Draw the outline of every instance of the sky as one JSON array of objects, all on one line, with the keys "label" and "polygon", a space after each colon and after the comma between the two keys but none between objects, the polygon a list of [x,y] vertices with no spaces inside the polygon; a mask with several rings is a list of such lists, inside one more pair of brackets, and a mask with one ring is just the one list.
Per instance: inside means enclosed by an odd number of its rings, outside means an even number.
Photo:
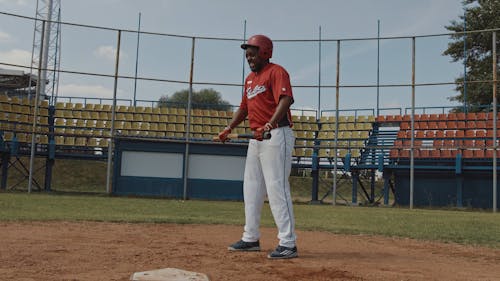
[{"label": "sky", "polygon": [[[195,39],[193,78],[194,83],[218,83],[231,85],[194,85],[194,89],[211,88],[221,92],[222,98],[237,106],[241,98],[242,77],[250,72],[240,47],[244,35],[265,34],[275,41],[272,62],[282,65],[290,74],[295,100],[294,108],[308,110],[334,110],[336,105],[337,41],[325,41],[321,43],[321,60],[318,41],[299,42],[282,40],[317,40],[321,34],[322,40],[376,38],[380,20],[380,37],[404,37],[448,33],[444,27],[464,13],[461,0],[354,0],[350,1],[324,0],[299,1],[295,0],[256,1],[222,0],[203,1],[199,0],[61,0],[61,20],[65,22],[133,31],[138,29],[139,12],[141,16],[140,30],[149,33],[140,35],[137,62],[137,77],[183,82],[177,83],[125,78],[118,79],[117,95],[119,99],[132,100],[135,92],[137,100],[156,101],[163,95],[170,95],[189,86],[191,58],[192,37],[227,38],[240,40],[221,40]],[[367,85],[371,87],[340,87],[339,108],[344,110],[365,109],[364,114],[377,107],[377,96],[379,108],[405,108],[411,106],[411,87],[376,87],[378,69],[380,84],[410,84],[412,67],[411,38],[380,40],[380,57],[377,65],[377,40],[349,40],[340,42],[340,86]],[[114,75],[118,31],[63,25],[61,29],[61,70]],[[416,83],[452,82],[464,72],[462,62],[452,62],[450,58],[442,55],[450,40],[449,36],[416,38]],[[0,62],[30,66],[33,40],[33,21],[0,14]],[[70,96],[112,98],[114,82],[112,78],[61,73],[58,96]],[[439,86],[422,86],[416,88],[416,106],[454,106],[447,98],[457,94],[453,85]],[[121,36],[119,70],[119,75],[135,77],[137,44],[137,33],[124,31]],[[0,0],[0,11],[30,17],[35,17],[36,0]],[[161,36],[152,33],[181,35],[186,37]],[[13,68],[0,64],[0,68]]]}]

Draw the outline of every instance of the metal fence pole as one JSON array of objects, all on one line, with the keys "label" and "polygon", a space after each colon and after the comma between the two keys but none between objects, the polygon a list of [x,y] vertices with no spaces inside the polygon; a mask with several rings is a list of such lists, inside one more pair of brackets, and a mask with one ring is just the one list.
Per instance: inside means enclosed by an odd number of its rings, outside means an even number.
[{"label": "metal fence pole", "polygon": [[121,41],[121,30],[118,30],[117,47],[116,51],[115,66],[114,82],[113,99],[112,116],[111,133],[110,140],[108,144],[108,157],[107,162],[106,191],[108,194],[111,193],[111,173],[113,153],[114,131],[114,123],[116,111],[115,106],[116,108],[117,85],[118,81],[119,67],[120,49]]},{"label": "metal fence pole", "polygon": [[322,42],[321,36],[322,38],[321,26],[319,26],[319,32],[318,51],[318,107],[316,115],[316,119],[319,120],[321,115],[321,58],[322,52],[321,48]]},{"label": "metal fence pole", "polygon": [[187,113],[187,124],[185,140],[186,142],[184,158],[183,187],[183,199],[186,200],[187,198],[188,183],[189,167],[189,141],[190,133],[191,115],[193,87],[194,61],[195,45],[195,37],[192,38],[191,61],[190,69],[189,88],[188,96]]},{"label": "metal fence pole", "polygon": [[[246,54],[245,50],[243,50],[242,63],[242,94],[241,92],[242,97],[244,96],[245,92],[245,70],[246,58]],[[246,43],[246,35],[247,23],[245,19],[244,23],[243,38],[243,44]]]},{"label": "metal fence pole", "polygon": [[337,55],[336,78],[336,117],[335,138],[334,161],[333,187],[332,194],[333,200],[332,205],[336,206],[336,199],[337,181],[337,177],[338,145],[338,140],[339,122],[338,124],[339,118],[339,98],[340,84],[339,86],[340,78],[340,40],[338,40],[337,43]]},{"label": "metal fence pole", "polygon": [[379,106],[380,94],[380,20],[378,20],[377,23],[377,69],[377,75],[376,98],[376,112],[377,116],[379,116],[379,112],[380,104]]},{"label": "metal fence pole", "polygon": [[136,106],[136,100],[137,82],[138,68],[138,64],[139,58],[138,60],[139,52],[140,37],[141,19],[141,13],[139,13],[138,18],[137,40],[136,45],[136,55],[135,68],[134,83],[133,102],[133,106]]},{"label": "metal fence pole", "polygon": [[[32,129],[32,135],[30,157],[29,173],[28,182],[28,193],[31,193],[32,187],[33,176],[34,166],[35,153],[36,147],[35,149],[36,141],[35,143],[36,135],[36,131],[38,112],[39,108],[38,104],[40,93],[42,90],[42,86],[40,82],[40,78],[42,74],[42,59],[41,59],[44,49],[44,48],[48,48],[48,44],[46,47],[44,44],[44,37],[46,21],[44,20],[42,23],[42,28],[40,48],[40,52],[39,57],[40,55],[38,70],[38,75],[36,87],[35,98],[35,104],[33,120]],[[32,85],[27,85],[30,87]],[[31,75],[30,78],[31,80]]]},{"label": "metal fence pole", "polygon": [[414,125],[415,103],[415,37],[412,37],[412,81],[411,90],[412,88],[411,99],[411,135],[410,158],[410,209],[413,209],[414,199],[414,136]]},{"label": "metal fence pole", "polygon": [[493,32],[492,37],[492,53],[493,89],[493,142],[494,146],[493,161],[493,190],[492,194],[493,198],[493,212],[497,212],[497,155],[496,157],[497,149],[497,63],[496,40],[496,32]]}]

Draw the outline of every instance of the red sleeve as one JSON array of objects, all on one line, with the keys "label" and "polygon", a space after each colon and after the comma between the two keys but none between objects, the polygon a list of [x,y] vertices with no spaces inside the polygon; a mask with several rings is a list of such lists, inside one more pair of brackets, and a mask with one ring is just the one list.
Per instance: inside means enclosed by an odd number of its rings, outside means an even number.
[{"label": "red sleeve", "polygon": [[278,104],[281,96],[288,96],[292,97],[292,102],[293,100],[293,95],[289,75],[285,69],[281,67],[278,67],[274,72],[272,76],[273,82],[272,80],[271,86],[272,84],[272,90],[276,104]]}]

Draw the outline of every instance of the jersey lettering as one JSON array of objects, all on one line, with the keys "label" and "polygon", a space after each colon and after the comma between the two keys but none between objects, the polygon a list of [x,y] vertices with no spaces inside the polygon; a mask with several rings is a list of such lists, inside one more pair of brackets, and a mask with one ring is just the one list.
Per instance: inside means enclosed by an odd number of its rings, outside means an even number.
[{"label": "jersey lettering", "polygon": [[255,89],[247,88],[247,97],[248,99],[252,99],[253,98],[259,94],[266,92],[267,89],[266,88],[264,85],[259,85],[254,88]]}]

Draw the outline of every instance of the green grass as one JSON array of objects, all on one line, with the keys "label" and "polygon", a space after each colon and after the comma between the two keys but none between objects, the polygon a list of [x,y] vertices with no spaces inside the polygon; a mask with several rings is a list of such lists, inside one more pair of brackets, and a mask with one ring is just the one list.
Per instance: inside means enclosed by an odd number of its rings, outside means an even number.
[{"label": "green grass", "polygon": [[[2,192],[0,196],[0,218],[4,221],[98,221],[144,223],[217,224],[231,224],[242,225],[244,221],[243,202],[198,201],[194,200],[185,201],[161,199],[113,197],[103,196],[42,194],[10,193]],[[413,210],[397,208],[367,207],[349,207],[322,205],[294,204],[297,228],[303,230],[315,230],[346,234],[369,234],[393,237],[405,237],[423,240],[461,243],[468,245],[481,245],[500,249],[500,213],[479,212],[448,210]],[[267,204],[263,210],[262,226],[274,227],[274,223]]]}]

